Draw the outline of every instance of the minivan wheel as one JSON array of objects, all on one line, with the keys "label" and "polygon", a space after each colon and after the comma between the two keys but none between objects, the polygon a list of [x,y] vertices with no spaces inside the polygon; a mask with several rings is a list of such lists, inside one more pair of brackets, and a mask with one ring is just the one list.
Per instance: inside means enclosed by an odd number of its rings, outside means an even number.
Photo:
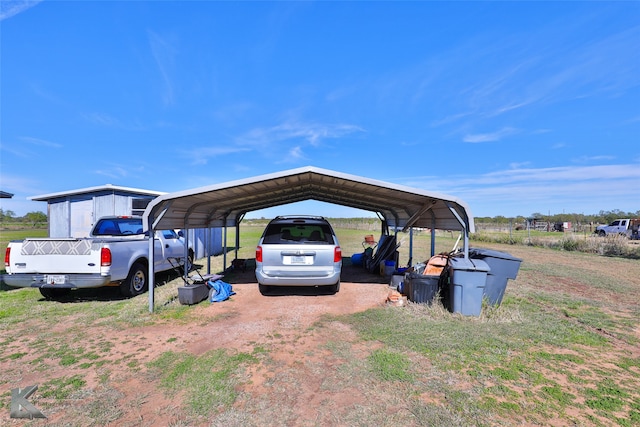
[{"label": "minivan wheel", "polygon": [[338,293],[340,289],[340,281],[337,282],[337,283],[328,287],[330,289],[331,293]]}]

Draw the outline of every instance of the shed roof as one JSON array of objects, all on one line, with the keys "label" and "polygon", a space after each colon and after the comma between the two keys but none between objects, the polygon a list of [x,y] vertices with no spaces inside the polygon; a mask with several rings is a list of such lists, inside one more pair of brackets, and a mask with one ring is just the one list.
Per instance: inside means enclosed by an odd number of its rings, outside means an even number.
[{"label": "shed roof", "polygon": [[95,193],[108,191],[109,192],[115,192],[128,193],[136,195],[153,196],[155,197],[161,195],[166,194],[166,192],[162,192],[126,187],[109,184],[104,185],[84,188],[59,192],[30,197],[28,199],[35,201],[46,201],[59,198],[83,194]]},{"label": "shed roof", "polygon": [[235,226],[245,213],[261,209],[307,200],[316,200],[379,213],[388,223],[390,227],[420,227],[474,232],[474,223],[472,214],[466,203],[456,197],[329,170],[308,166],[300,168],[161,195],[152,201],[144,211],[145,225],[158,229],[219,227],[224,226]]}]

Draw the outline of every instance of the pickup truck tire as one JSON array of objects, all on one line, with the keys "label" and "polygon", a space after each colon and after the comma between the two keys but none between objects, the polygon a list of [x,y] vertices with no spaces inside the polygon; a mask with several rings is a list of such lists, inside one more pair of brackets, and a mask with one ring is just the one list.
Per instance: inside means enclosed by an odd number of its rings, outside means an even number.
[{"label": "pickup truck tire", "polygon": [[120,291],[124,297],[132,297],[143,294],[148,289],[148,282],[147,278],[148,270],[145,264],[136,261],[133,265],[125,281],[120,284]]},{"label": "pickup truck tire", "polygon": [[43,297],[48,300],[56,300],[60,298],[69,294],[72,289],[66,288],[38,288]]},{"label": "pickup truck tire", "polygon": [[604,237],[606,236],[606,232],[604,230],[600,230],[598,233],[598,234],[600,237]]}]

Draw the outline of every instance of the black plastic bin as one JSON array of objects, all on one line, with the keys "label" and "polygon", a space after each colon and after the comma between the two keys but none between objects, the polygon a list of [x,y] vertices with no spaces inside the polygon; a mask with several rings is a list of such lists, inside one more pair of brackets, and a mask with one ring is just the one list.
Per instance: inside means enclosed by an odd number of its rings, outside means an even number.
[{"label": "black plastic bin", "polygon": [[488,249],[478,248],[469,248],[469,258],[482,260],[488,264],[490,268],[487,276],[484,293],[484,298],[487,298],[489,304],[497,306],[501,304],[507,285],[508,279],[516,279],[522,260],[507,253]]},{"label": "black plastic bin", "polygon": [[407,294],[409,300],[416,303],[424,303],[431,304],[438,292],[438,287],[440,276],[436,275],[422,275],[412,272],[406,274],[405,277],[404,283]]},{"label": "black plastic bin", "polygon": [[184,286],[178,288],[178,297],[180,304],[185,305],[190,305],[197,304],[205,299],[209,297],[209,287],[204,283],[196,284]]}]

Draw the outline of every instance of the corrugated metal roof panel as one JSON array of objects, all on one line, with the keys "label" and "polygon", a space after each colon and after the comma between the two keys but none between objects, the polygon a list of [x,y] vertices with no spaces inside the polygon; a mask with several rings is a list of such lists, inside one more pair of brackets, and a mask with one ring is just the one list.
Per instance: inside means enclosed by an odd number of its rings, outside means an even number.
[{"label": "corrugated metal roof panel", "polygon": [[145,211],[145,225],[150,220],[156,229],[188,228],[200,228],[235,225],[238,219],[247,212],[311,199],[380,213],[391,227],[417,227],[474,231],[473,217],[467,203],[455,197],[443,194],[309,166],[301,168],[161,195],[151,202]]}]

